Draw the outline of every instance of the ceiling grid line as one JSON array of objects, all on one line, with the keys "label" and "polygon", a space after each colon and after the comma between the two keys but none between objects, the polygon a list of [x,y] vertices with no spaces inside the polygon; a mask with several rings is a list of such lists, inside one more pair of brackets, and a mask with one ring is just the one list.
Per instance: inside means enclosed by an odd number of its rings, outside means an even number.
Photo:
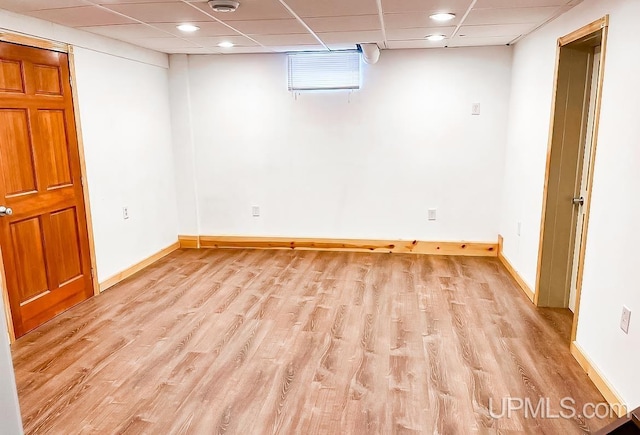
[{"label": "ceiling grid line", "polygon": [[463,16],[458,24],[452,33],[449,39],[451,39],[455,37],[459,31],[465,21],[475,6],[478,0],[472,0],[471,4],[470,5]]},{"label": "ceiling grid line", "polygon": [[265,46],[261,43],[248,35],[240,31],[232,26],[212,15],[197,7],[190,2],[184,0],[180,0],[182,3],[187,5],[202,13],[212,19],[225,26],[231,30],[255,43],[264,48],[273,51],[269,47]]},{"label": "ceiling grid line", "polygon": [[283,0],[278,0],[283,7],[306,29],[327,51],[332,51],[324,42],[298,14]]},{"label": "ceiling grid line", "polygon": [[[572,7],[578,4],[580,1],[572,0],[568,0],[566,4],[560,8],[551,16],[545,21],[541,23],[530,31],[531,33],[541,28],[547,24],[554,20],[567,11]],[[526,36],[525,34],[517,36],[514,40],[510,41],[508,45],[512,45],[516,43]]]},{"label": "ceiling grid line", "polygon": [[189,40],[185,38],[180,37],[167,31],[165,31],[153,25],[137,19],[130,16],[108,8],[102,5],[94,3],[90,0],[81,0],[85,3],[99,8],[128,19],[153,29],[161,32],[189,43],[199,48],[206,48],[206,47]]}]

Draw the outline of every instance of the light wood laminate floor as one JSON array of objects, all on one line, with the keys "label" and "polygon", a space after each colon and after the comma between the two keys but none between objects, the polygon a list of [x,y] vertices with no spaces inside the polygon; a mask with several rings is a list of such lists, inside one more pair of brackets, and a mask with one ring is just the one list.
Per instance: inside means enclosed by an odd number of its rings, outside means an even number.
[{"label": "light wood laminate floor", "polygon": [[17,341],[12,347],[23,420],[27,433],[234,434],[356,434],[581,433],[600,428],[611,420],[525,418],[521,411],[510,418],[492,418],[489,411],[501,412],[500,402],[505,397],[538,399],[548,397],[552,412],[559,412],[562,397],[573,397],[578,404],[605,401],[568,351],[568,331],[571,319],[566,310],[536,310],[496,259],[391,254],[258,250],[179,250],[106,292],[79,305]]}]

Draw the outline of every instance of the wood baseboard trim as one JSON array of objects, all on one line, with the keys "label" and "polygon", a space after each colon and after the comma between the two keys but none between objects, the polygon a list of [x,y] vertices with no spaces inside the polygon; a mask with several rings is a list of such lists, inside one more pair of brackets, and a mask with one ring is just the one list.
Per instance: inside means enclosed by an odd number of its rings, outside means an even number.
[{"label": "wood baseboard trim", "polygon": [[184,235],[179,235],[178,238],[179,244],[181,249],[196,249],[200,248],[200,237],[198,236]]},{"label": "wood baseboard trim", "polygon": [[627,406],[613,387],[602,374],[585,353],[581,347],[574,340],[569,347],[572,355],[583,369],[606,400],[619,417],[627,414],[628,410]]},{"label": "wood baseboard trim", "polygon": [[262,249],[286,249],[336,251],[364,252],[404,253],[439,255],[446,255],[496,257],[497,253],[497,243],[469,242],[436,242],[416,241],[343,239],[301,238],[226,236],[194,236],[198,239],[195,243],[191,236],[179,236],[179,240],[184,240],[185,247],[197,245],[201,248],[239,248]]},{"label": "wood baseboard trim", "polygon": [[99,284],[100,293],[140,271],[180,248],[180,242],[178,241],[159,251],[143,260],[124,270],[114,275]]},{"label": "wood baseboard trim", "polygon": [[498,237],[498,249],[497,256],[505,268],[513,278],[526,296],[535,304],[535,292],[531,289],[505,256],[504,257],[503,250],[503,238],[500,234]]}]

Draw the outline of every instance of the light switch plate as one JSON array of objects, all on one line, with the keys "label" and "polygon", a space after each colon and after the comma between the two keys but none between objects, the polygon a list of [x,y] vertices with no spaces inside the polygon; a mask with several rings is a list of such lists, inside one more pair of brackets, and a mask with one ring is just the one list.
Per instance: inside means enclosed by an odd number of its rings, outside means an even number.
[{"label": "light switch plate", "polygon": [[621,318],[620,327],[627,335],[629,330],[630,320],[631,311],[628,307],[624,306],[623,306],[622,314]]}]

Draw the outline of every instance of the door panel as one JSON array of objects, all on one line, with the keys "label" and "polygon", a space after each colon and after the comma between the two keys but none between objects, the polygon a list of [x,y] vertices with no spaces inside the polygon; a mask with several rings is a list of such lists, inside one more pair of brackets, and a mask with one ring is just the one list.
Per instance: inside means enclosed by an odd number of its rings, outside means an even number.
[{"label": "door panel", "polygon": [[61,284],[66,283],[82,275],[82,265],[80,241],[77,226],[77,218],[74,207],[51,214],[52,250],[57,261],[56,266],[57,278]]},{"label": "door panel", "polygon": [[0,205],[13,208],[13,214],[0,217],[0,241],[5,269],[8,295],[16,338],[24,334],[93,294],[89,245],[79,156],[69,76],[68,59],[66,54],[0,42],[0,167]]},{"label": "door panel", "polygon": [[72,181],[69,155],[68,148],[68,141],[65,124],[64,110],[38,110],[37,112],[40,137],[45,142],[39,145],[43,155],[43,161],[45,165],[45,172],[48,176],[46,183],[46,189],[66,185],[70,185]]},{"label": "door panel", "polygon": [[34,65],[35,93],[38,94],[62,95],[61,86],[61,77],[60,70],[57,66],[43,65]]},{"label": "door panel", "polygon": [[11,239],[15,261],[15,270],[8,272],[16,275],[16,279],[19,285],[17,293],[19,297],[18,302],[22,305],[35,298],[49,291],[42,230],[41,228],[40,219],[36,217],[11,224]]},{"label": "door panel", "polygon": [[0,59],[0,92],[17,92],[24,93],[24,87],[22,77],[22,63],[19,61],[13,61]]},{"label": "door panel", "polygon": [[0,140],[3,145],[0,148],[0,157],[2,161],[15,162],[15,164],[3,169],[2,174],[5,187],[5,195],[10,196],[20,194],[27,192],[34,192],[36,189],[36,180],[32,146],[30,138],[28,118],[27,110],[22,109],[11,109],[7,110],[0,110]]}]

